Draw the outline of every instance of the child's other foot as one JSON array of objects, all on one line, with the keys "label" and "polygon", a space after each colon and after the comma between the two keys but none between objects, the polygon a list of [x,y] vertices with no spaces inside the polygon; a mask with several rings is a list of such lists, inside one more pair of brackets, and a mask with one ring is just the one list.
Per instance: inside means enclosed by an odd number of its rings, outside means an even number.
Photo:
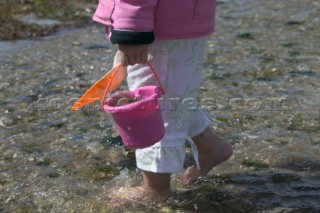
[{"label": "child's other foot", "polygon": [[199,155],[199,162],[201,169],[199,170],[196,165],[187,168],[184,174],[183,178],[184,184],[188,184],[197,178],[205,175],[215,166],[229,159],[232,155],[233,150],[231,145],[229,142],[225,141],[217,136],[209,129],[208,129],[198,136],[194,137],[193,140],[197,147]]}]

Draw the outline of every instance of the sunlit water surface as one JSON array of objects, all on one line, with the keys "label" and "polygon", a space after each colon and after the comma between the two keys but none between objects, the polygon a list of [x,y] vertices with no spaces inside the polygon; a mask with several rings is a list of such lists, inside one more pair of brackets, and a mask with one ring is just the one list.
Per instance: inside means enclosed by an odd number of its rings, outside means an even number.
[{"label": "sunlit water surface", "polygon": [[[134,211],[187,212],[280,212],[288,211],[313,212],[320,211],[320,80],[320,36],[320,3],[315,0],[299,1],[291,0],[275,1],[234,0],[230,1],[218,1],[218,8],[216,33],[210,38],[205,69],[205,81],[200,91],[199,103],[208,109],[208,113],[214,121],[212,127],[218,134],[232,143],[235,155],[228,161],[217,167],[205,178],[201,178],[189,186],[183,186],[180,173],[172,176],[172,185],[181,191],[162,203],[135,203],[114,209],[107,206],[106,195],[111,187],[132,186],[141,184],[140,172],[136,170],[133,152],[123,148],[112,126],[112,122],[100,112],[98,103],[73,113],[69,109],[73,102],[111,67],[111,62],[115,49],[107,43],[101,26],[95,26],[72,32],[41,42],[33,42],[25,45],[23,50],[7,53],[0,63],[0,114],[0,169],[0,212],[119,212],[130,209]],[[192,157],[188,154],[186,166],[192,164]],[[203,98],[212,98],[215,102],[204,102]]]}]

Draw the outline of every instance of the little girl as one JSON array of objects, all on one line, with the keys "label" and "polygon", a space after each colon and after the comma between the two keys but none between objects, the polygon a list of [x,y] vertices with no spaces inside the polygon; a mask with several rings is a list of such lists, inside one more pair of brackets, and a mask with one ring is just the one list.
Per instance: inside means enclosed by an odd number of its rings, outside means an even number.
[{"label": "little girl", "polygon": [[232,154],[232,148],[230,144],[214,134],[210,128],[210,120],[200,106],[196,107],[190,107],[190,101],[194,102],[198,94],[199,87],[202,80],[202,71],[205,52],[207,44],[207,36],[213,33],[215,18],[215,0],[100,0],[96,11],[92,19],[107,26],[106,27],[107,36],[113,44],[118,44],[118,50],[114,59],[114,64],[120,63],[127,67],[129,89],[133,90],[140,86],[157,85],[153,75],[146,64],[147,60],[153,65],[162,83],[165,87],[165,94],[161,106],[165,127],[165,137],[153,146],[135,151],[138,168],[142,170],[144,182],[142,186],[122,189],[117,192],[128,194],[158,196],[167,195],[170,189],[170,174],[182,171],[185,158],[185,142],[190,141],[196,164],[188,168],[184,174],[184,182],[188,183],[198,177],[205,175],[215,166],[230,158]]}]

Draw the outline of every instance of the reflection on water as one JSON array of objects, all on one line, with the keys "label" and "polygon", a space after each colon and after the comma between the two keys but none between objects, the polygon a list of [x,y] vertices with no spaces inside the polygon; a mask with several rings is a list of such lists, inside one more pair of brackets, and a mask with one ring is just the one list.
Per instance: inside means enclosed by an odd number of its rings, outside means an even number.
[{"label": "reflection on water", "polygon": [[[98,79],[111,65],[114,50],[106,43],[103,29],[99,26],[79,30],[35,44],[0,61],[0,139],[0,212],[117,212],[131,208],[142,211],[179,212],[288,212],[316,212],[320,210],[319,198],[320,192],[320,113],[319,51],[320,43],[317,29],[320,29],[319,2],[315,0],[302,1],[263,1],[245,0],[241,1],[219,1],[216,33],[210,40],[205,68],[205,80],[199,100],[215,121],[212,126],[219,135],[232,142],[235,151],[231,160],[217,167],[206,178],[201,178],[189,186],[183,186],[180,173],[172,176],[172,185],[179,190],[164,203],[134,203],[114,209],[107,208],[107,195],[111,187],[132,186],[139,185],[142,179],[135,166],[134,153],[122,147],[120,138],[114,130],[108,117],[101,118],[99,102],[74,113],[69,110],[76,99]],[[214,103],[201,102],[204,98],[214,98]],[[186,165],[192,163],[192,158],[188,153]]]},{"label": "reflection on water", "polygon": [[32,13],[30,14],[19,17],[16,18],[19,20],[19,21],[31,24],[42,25],[40,26],[53,25],[57,25],[61,24],[61,22],[57,20],[47,19],[40,19],[35,16],[36,15]]}]

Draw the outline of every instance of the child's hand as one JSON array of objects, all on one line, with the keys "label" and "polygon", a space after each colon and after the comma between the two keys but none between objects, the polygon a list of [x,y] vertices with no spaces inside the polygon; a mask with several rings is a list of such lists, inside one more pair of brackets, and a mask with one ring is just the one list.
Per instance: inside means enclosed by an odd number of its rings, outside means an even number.
[{"label": "child's hand", "polygon": [[148,59],[148,47],[150,47],[146,44],[142,45],[122,44],[119,44],[119,48],[115,56],[114,61],[114,65],[120,63],[124,66],[139,64],[143,64],[147,63]]}]

